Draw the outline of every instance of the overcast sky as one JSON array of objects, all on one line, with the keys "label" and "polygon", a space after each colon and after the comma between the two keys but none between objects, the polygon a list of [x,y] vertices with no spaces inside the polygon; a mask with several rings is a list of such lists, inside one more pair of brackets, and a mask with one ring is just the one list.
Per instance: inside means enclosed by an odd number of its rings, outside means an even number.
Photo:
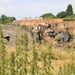
[{"label": "overcast sky", "polygon": [[0,0],[0,16],[3,14],[7,16],[13,16],[18,20],[22,18],[28,17],[26,18],[31,17],[38,17],[45,13],[51,13],[55,15],[60,12],[62,11],[66,11],[68,4],[71,4],[73,8],[74,14],[75,12],[75,0]]}]

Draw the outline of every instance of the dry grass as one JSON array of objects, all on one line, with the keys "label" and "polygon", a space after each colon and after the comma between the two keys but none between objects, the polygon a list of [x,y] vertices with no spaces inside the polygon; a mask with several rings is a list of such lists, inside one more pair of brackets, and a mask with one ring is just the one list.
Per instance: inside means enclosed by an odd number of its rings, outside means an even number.
[{"label": "dry grass", "polygon": [[11,52],[15,52],[15,46],[5,45],[7,52],[8,55],[12,54],[11,53]]},{"label": "dry grass", "polygon": [[[72,54],[75,58],[75,51],[74,53],[71,51],[66,51],[60,50],[61,48],[58,49],[56,50],[57,49],[53,50],[52,49],[53,57],[54,57],[52,61],[52,65],[53,69],[52,72],[53,70],[53,75],[57,75],[59,68],[59,66],[61,66],[66,63],[69,62],[70,62]],[[42,58],[42,54],[43,54],[47,53],[48,49],[47,51],[47,46],[39,45],[35,45],[38,47],[36,47],[38,51],[39,55],[41,55]],[[11,55],[9,54],[13,51],[15,51],[15,47],[14,46],[6,45],[6,48],[9,55]],[[38,64],[41,68],[42,66],[42,62],[38,62]]]},{"label": "dry grass", "polygon": [[57,28],[58,33],[60,31],[65,31],[64,27],[65,28],[63,25],[59,25]]},{"label": "dry grass", "polygon": [[69,60],[53,60],[52,64],[53,68],[52,72],[53,70],[53,75],[58,75],[59,67],[62,66],[62,65],[67,63],[71,61]]},{"label": "dry grass", "polygon": [[[57,75],[57,73],[59,68],[59,66],[63,65],[64,63],[70,62],[71,58],[72,55],[75,57],[75,52],[72,54],[72,51],[66,50],[65,51],[62,51],[62,48],[54,49],[54,50],[52,50],[53,56],[54,58],[52,62],[52,66],[53,66],[54,70],[53,70],[54,75]],[[37,21],[35,20],[34,22],[29,22],[28,20],[27,22],[22,22],[22,25],[27,25],[27,26],[33,25],[33,26],[36,26],[37,25],[37,23],[42,23],[43,22],[43,23],[51,23],[51,24],[54,24],[55,23],[54,20],[50,19],[39,20],[39,21]],[[68,27],[71,28],[72,30],[70,30],[70,33],[75,36],[75,22],[72,22],[72,21],[71,22],[68,22]],[[38,49],[39,54],[41,54],[42,57],[42,54],[46,53],[47,52],[47,47],[44,47],[44,46],[39,46],[38,44],[37,49]],[[8,54],[10,54],[12,51],[15,51],[15,47],[13,46],[6,45],[6,49],[7,49]],[[53,40],[53,38],[47,38],[48,40],[50,40],[51,43],[54,45],[54,44],[57,44],[57,42],[55,40]],[[58,26],[57,29],[59,32],[60,30],[64,30],[64,26],[63,25]],[[71,45],[75,47],[74,44],[75,44],[75,40],[73,42],[71,42]],[[38,65],[41,65],[42,66],[42,62],[38,62]],[[74,54],[74,55],[73,54]]]},{"label": "dry grass", "polygon": [[[22,20],[20,24],[21,25],[23,25],[29,27],[31,26],[36,27],[38,23],[50,23],[51,25],[55,25],[53,24],[61,22],[64,20],[62,19],[53,19],[49,18],[45,19],[35,19],[37,18],[30,20]],[[69,27],[69,33],[75,36],[75,21],[67,21],[66,26],[68,29]],[[62,23],[62,25],[58,25],[56,28],[58,32],[62,30],[63,31],[65,31],[65,27]]]},{"label": "dry grass", "polygon": [[50,18],[44,19],[39,19],[41,18],[37,19],[35,18],[33,19],[26,19],[21,21],[20,25],[23,26],[23,25],[28,27],[30,26],[37,27],[35,26],[39,23],[47,23],[54,24],[55,22],[56,21]]}]

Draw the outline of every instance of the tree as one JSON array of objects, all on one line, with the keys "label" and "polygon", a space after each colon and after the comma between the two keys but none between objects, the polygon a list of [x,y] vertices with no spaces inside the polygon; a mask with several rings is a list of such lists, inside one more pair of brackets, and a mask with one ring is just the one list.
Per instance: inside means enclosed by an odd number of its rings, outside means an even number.
[{"label": "tree", "polygon": [[72,14],[74,15],[66,16],[66,18],[75,18],[75,14]]},{"label": "tree", "polygon": [[41,15],[41,17],[46,18],[55,18],[55,16],[51,13],[44,13],[46,14]]},{"label": "tree", "polygon": [[73,9],[71,4],[70,3],[67,7],[66,12],[67,17],[68,16],[73,15]]},{"label": "tree", "polygon": [[1,23],[4,24],[8,24],[12,23],[13,20],[17,20],[16,19],[15,17],[9,17],[3,14],[1,16]]},{"label": "tree", "polygon": [[70,3],[67,7],[66,11],[62,11],[56,15],[56,17],[61,18],[65,18],[65,17],[73,15],[73,9],[71,4]]},{"label": "tree", "polygon": [[66,12],[64,11],[62,11],[56,15],[58,18],[62,18],[66,17]]},{"label": "tree", "polygon": [[6,19],[7,19],[6,15],[1,14],[3,15],[1,15],[2,25],[4,23],[5,24],[6,23]]}]

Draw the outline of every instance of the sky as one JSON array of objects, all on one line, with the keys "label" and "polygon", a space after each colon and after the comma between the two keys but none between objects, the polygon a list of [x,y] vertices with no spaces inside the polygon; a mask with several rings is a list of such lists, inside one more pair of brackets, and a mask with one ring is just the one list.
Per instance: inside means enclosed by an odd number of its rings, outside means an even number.
[{"label": "sky", "polygon": [[71,4],[73,8],[73,12],[75,13],[75,0],[0,0],[0,16],[3,14],[7,16],[13,17],[11,16],[13,16],[18,20],[22,19],[20,18],[24,18],[27,17],[25,18],[33,17],[31,18],[39,17],[43,14],[48,13],[53,13],[51,14],[55,15],[60,12],[62,11],[66,11],[68,4]]}]

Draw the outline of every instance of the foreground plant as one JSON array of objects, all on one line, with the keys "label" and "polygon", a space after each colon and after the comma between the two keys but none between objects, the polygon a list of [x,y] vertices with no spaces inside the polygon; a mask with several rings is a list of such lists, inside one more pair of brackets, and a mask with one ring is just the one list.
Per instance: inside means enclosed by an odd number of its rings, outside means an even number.
[{"label": "foreground plant", "polygon": [[3,41],[3,37],[1,23],[0,26],[0,75],[5,75],[6,73],[6,51],[5,46]]},{"label": "foreground plant", "polygon": [[52,66],[51,67],[52,57],[52,45],[49,45],[47,49],[47,53],[46,51],[43,55],[43,68],[42,72],[43,70],[42,75],[52,75],[52,70],[51,72]]},{"label": "foreground plant", "polygon": [[71,52],[70,58],[71,56],[70,61],[71,62],[64,64],[64,65],[59,67],[59,70],[58,75],[75,75],[75,61],[74,52],[72,48],[71,49],[70,53]]},{"label": "foreground plant", "polygon": [[12,52],[10,58],[10,66],[9,70],[10,68],[9,72],[10,70],[9,75],[16,75],[15,68],[15,52]]},{"label": "foreground plant", "polygon": [[35,46],[35,42],[33,40],[33,42],[32,46],[33,44],[32,49],[33,47],[32,51],[32,55],[31,66],[31,75],[38,75],[38,64],[37,66],[38,58],[38,54]]},{"label": "foreground plant", "polygon": [[[27,73],[27,68],[28,60],[27,56],[28,46],[28,37],[26,33],[23,33],[20,37],[20,39],[19,37],[16,43],[16,56],[15,60],[16,68],[16,75],[26,75]],[[17,35],[17,34],[16,33],[16,35]]]}]

